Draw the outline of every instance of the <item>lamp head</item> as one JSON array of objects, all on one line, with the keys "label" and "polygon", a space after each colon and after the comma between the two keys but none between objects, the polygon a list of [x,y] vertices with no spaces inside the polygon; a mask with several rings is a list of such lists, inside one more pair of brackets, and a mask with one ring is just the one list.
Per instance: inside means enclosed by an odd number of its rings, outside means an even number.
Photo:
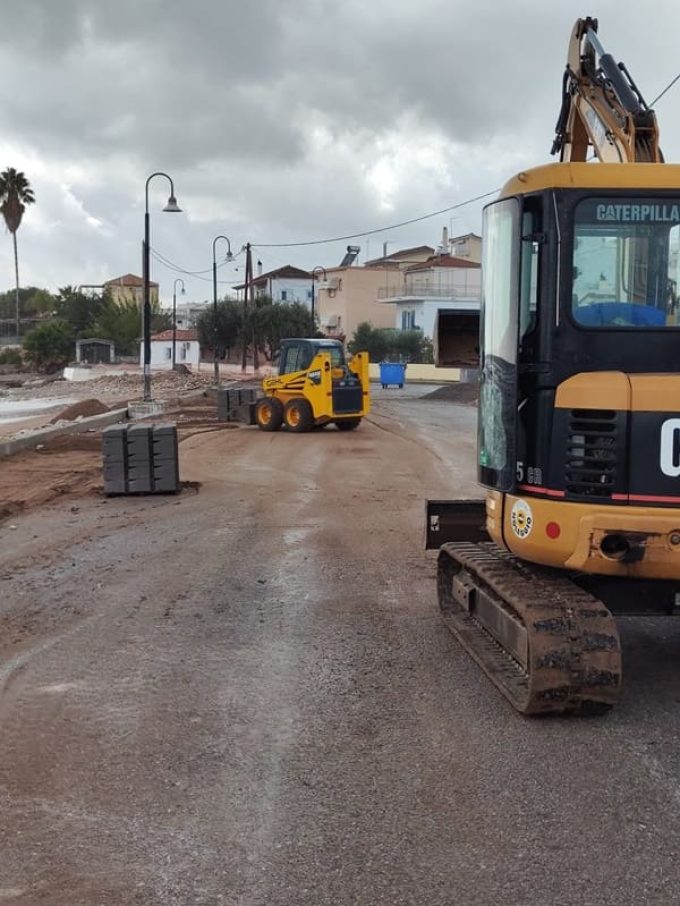
[{"label": "lamp head", "polygon": [[170,196],[166,205],[163,209],[164,212],[170,212],[175,213],[182,212],[182,209],[178,206],[177,201],[174,195],[170,195]]},{"label": "lamp head", "polygon": [[231,261],[235,258],[230,250],[226,253],[225,257],[225,261]]},{"label": "lamp head", "polygon": [[182,285],[180,293],[181,295],[185,295],[186,294],[185,290],[184,285]]}]

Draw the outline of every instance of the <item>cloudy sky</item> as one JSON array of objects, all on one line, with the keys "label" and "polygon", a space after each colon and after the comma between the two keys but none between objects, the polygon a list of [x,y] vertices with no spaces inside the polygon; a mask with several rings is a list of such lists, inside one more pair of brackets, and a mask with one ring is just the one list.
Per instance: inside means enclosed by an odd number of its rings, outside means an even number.
[{"label": "cloudy sky", "polygon": [[[480,230],[481,203],[470,204],[406,227],[390,228],[399,222],[444,209],[498,188],[512,172],[547,161],[560,101],[561,81],[570,29],[580,15],[598,16],[604,48],[625,62],[649,102],[680,72],[680,4],[675,0],[601,0],[591,8],[565,0],[211,0],[0,0],[0,169],[10,166],[23,170],[34,188],[37,203],[28,209],[18,235],[21,282],[54,289],[67,284],[98,283],[127,272],[140,274],[145,182],[151,173],[162,170],[171,175],[183,214],[162,214],[169,187],[160,176],[150,182],[152,246],[170,265],[154,259],[151,272],[167,305],[177,276],[183,276],[189,300],[211,299],[212,239],[225,233],[235,253],[249,240],[266,271],[290,263],[307,268],[338,265],[348,241],[361,246],[360,262],[400,247],[437,243],[444,225],[455,234]],[[656,106],[666,159],[680,161],[680,82]],[[11,237],[0,228],[0,291],[13,286]],[[220,295],[243,277],[243,255],[220,267]],[[285,247],[286,243],[309,243],[373,230],[381,232],[351,240]],[[218,261],[227,246],[218,242]]]}]

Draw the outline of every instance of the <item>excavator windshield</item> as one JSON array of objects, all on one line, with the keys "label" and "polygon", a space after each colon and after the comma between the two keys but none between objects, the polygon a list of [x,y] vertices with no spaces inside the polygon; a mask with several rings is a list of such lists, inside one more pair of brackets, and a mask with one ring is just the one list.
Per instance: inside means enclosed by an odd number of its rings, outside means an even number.
[{"label": "excavator windshield", "polygon": [[678,293],[680,230],[680,198],[601,198],[584,199],[576,207],[574,229],[572,315],[578,326],[593,328],[655,329],[680,326],[678,319]]}]

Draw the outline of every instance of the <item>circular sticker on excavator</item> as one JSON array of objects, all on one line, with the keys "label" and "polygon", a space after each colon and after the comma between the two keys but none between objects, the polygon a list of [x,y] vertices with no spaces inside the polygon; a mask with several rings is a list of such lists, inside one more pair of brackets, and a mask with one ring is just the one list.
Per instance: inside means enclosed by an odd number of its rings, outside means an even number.
[{"label": "circular sticker on excavator", "polygon": [[519,538],[523,539],[529,536],[533,527],[533,515],[529,504],[522,500],[517,500],[514,504],[511,510],[510,519],[512,530]]}]

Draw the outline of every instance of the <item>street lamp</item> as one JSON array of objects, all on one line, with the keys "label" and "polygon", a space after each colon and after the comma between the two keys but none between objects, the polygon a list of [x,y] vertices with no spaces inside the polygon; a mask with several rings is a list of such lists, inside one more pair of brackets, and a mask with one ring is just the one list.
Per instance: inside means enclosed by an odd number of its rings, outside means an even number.
[{"label": "street lamp", "polygon": [[315,275],[318,270],[323,271],[323,279],[325,283],[327,280],[326,270],[321,266],[316,266],[311,270],[312,280],[311,303],[311,312],[312,328],[315,328]]},{"label": "street lamp", "polygon": [[182,278],[176,278],[173,285],[173,319],[172,342],[172,370],[175,371],[176,361],[176,294],[177,284],[181,282],[181,294],[185,295],[185,286]]},{"label": "street lamp", "polygon": [[212,245],[213,259],[213,342],[214,364],[214,378],[216,387],[220,387],[220,380],[218,356],[218,333],[217,310],[217,274],[216,251],[216,244],[219,239],[224,239],[227,243],[228,249],[225,260],[228,261],[234,259],[231,251],[230,240],[225,235],[219,235],[214,238]]},{"label": "street lamp", "polygon": [[150,294],[150,230],[149,207],[149,183],[155,176],[163,176],[170,182],[170,195],[163,211],[174,213],[181,212],[174,194],[174,187],[172,179],[165,172],[155,172],[147,178],[145,188],[145,210],[143,256],[143,363],[144,401],[151,401],[151,348],[150,327],[151,317]]}]

